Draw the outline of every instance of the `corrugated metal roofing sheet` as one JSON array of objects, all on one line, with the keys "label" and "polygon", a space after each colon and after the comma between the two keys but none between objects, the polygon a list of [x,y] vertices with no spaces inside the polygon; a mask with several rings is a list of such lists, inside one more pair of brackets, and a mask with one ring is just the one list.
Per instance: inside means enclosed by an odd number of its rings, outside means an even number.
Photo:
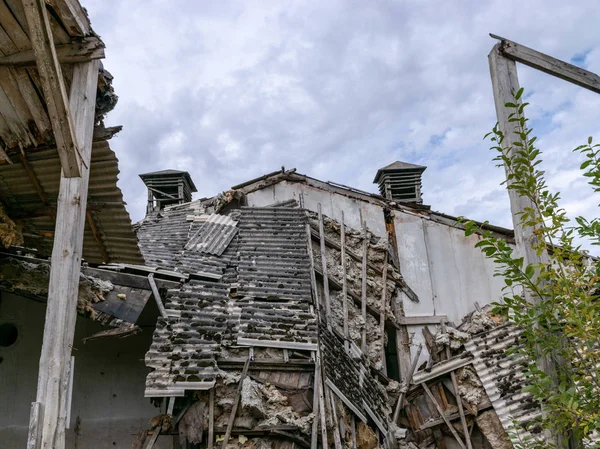
[{"label": "corrugated metal roofing sheet", "polygon": [[[105,140],[93,143],[91,160],[88,201],[88,207],[94,223],[100,243],[96,239],[88,221],[84,232],[83,258],[90,263],[117,262],[136,264],[144,263],[120,189],[117,185],[119,171],[117,157]],[[25,246],[37,249],[41,256],[50,256],[54,238],[54,216],[52,212],[56,205],[60,182],[61,166],[56,150],[45,150],[28,154],[31,167],[46,194],[50,208],[44,205],[21,163],[0,165],[0,192],[12,218],[21,223],[24,228]],[[104,261],[100,244],[104,247],[109,259]]]}]

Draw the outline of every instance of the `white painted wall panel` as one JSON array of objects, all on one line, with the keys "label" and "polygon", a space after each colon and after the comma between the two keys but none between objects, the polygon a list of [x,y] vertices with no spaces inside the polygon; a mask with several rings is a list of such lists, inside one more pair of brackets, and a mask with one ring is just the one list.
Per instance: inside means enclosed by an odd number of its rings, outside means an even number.
[{"label": "white painted wall panel", "polygon": [[[99,449],[130,448],[135,435],[141,430],[147,428],[149,419],[161,413],[144,395],[145,378],[147,373],[143,360],[152,338],[152,329],[145,329],[141,334],[123,339],[109,338],[81,343],[82,338],[107,329],[89,319],[78,317],[75,338],[75,370],[71,422],[71,427],[67,432],[67,449]],[[18,341],[11,347],[0,347],[0,448],[24,448],[26,444],[30,405],[35,398],[46,305],[18,296],[2,292],[0,306],[0,323],[9,322],[15,323],[19,331]],[[156,449],[172,449],[172,436],[159,437]]]}]

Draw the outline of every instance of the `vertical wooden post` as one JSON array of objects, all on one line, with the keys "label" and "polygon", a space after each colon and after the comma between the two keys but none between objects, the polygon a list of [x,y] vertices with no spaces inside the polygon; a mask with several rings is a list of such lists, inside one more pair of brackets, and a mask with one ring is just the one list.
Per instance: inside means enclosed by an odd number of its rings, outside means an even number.
[{"label": "vertical wooden post", "polygon": [[75,64],[69,104],[72,115],[77,145],[82,158],[80,166],[81,177],[66,177],[61,174],[57,208],[54,245],[52,253],[47,308],[39,370],[36,402],[41,403],[41,449],[63,449],[65,444],[65,426],[69,367],[76,322],[79,279],[87,199],[92,140],[95,117],[95,103],[99,64],[98,60]]},{"label": "vertical wooden post", "polygon": [[213,387],[209,392],[209,418],[208,441],[208,449],[213,449],[214,443],[214,396],[215,390]]},{"label": "vertical wooden post", "polygon": [[319,202],[318,207],[319,233],[320,233],[320,247],[322,263],[323,283],[324,295],[326,311],[326,315],[327,325],[330,330],[332,325],[331,320],[332,320],[330,299],[329,292],[328,274],[326,256],[326,249],[325,240],[324,225],[321,207],[321,205]]},{"label": "vertical wooden post", "polygon": [[340,231],[341,237],[341,254],[342,276],[342,294],[343,324],[343,329],[345,341],[344,342],[345,350],[349,352],[349,338],[348,315],[347,292],[347,272],[346,265],[345,236],[345,232],[344,213],[342,210],[341,215],[341,227]]},{"label": "vertical wooden post", "polygon": [[366,224],[363,220],[362,224],[363,230],[362,264],[361,307],[361,312],[364,323],[361,338],[361,351],[366,354],[367,350],[366,328],[367,324],[367,268],[368,248],[367,229]]},{"label": "vertical wooden post", "polygon": [[388,261],[388,251],[386,250],[383,263],[384,263],[382,277],[382,285],[383,285],[381,297],[380,320],[380,324],[382,360],[382,370],[385,375],[387,375],[386,357],[385,350],[385,320],[386,316],[385,314],[387,298],[387,283]]},{"label": "vertical wooden post", "polygon": [[238,406],[240,401],[243,383],[248,371],[251,358],[250,355],[246,361],[241,374],[239,383],[238,387],[228,422],[227,426],[226,431],[222,445],[222,449],[225,449],[229,441],[233,427],[237,411]]},{"label": "vertical wooden post", "polygon": [[[500,52],[500,44],[496,44],[488,56],[495,104],[499,127],[505,139],[501,146],[508,149],[507,157],[514,158],[517,150],[512,146],[518,123],[509,121],[509,116],[511,112],[505,105],[510,102],[521,102],[515,100],[514,96],[520,88],[515,61],[506,58]],[[529,208],[535,209],[533,203],[529,198],[521,196],[514,189],[508,189],[516,243],[518,254],[523,257],[524,266],[531,264],[537,265],[549,263],[549,257],[545,248],[539,255],[533,247],[537,239],[534,233],[534,227],[525,226],[521,223],[520,214]],[[537,362],[539,368],[549,375],[551,379],[555,379],[556,368],[554,363],[550,357],[540,357]],[[560,435],[553,437],[547,432],[545,436],[547,441],[552,442],[558,447],[563,447],[564,436]],[[539,299],[525,289],[524,294],[525,299],[533,303],[539,303]],[[508,168],[505,167],[508,176]]]},{"label": "vertical wooden post", "polygon": [[[315,367],[313,385],[313,414],[314,416],[312,425],[311,438],[311,449],[317,449],[318,439],[318,434],[319,412],[320,408],[319,401],[319,394],[320,364],[315,362]],[[315,355],[315,361],[317,358]]]}]

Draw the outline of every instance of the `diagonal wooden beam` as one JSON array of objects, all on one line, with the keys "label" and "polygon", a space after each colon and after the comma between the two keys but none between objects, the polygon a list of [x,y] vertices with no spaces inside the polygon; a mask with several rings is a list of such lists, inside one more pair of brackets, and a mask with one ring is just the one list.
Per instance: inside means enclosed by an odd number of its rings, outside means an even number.
[{"label": "diagonal wooden beam", "polygon": [[25,152],[23,150],[19,156],[20,161],[24,168],[26,172],[29,179],[37,193],[40,199],[45,206],[49,206],[48,197],[46,193],[41,185],[33,168],[30,164],[26,156]]},{"label": "diagonal wooden beam", "polygon": [[93,213],[89,210],[86,211],[86,216],[88,224],[96,242],[102,258],[104,264],[110,262],[108,254],[105,245],[100,236]]},{"label": "diagonal wooden beam", "polygon": [[29,35],[35,56],[43,92],[46,102],[51,123],[64,176],[68,178],[81,176],[81,170],[80,163],[82,159],[78,149],[74,131],[73,120],[70,113],[65,85],[60,65],[58,61],[51,28],[44,0],[23,0],[23,6],[29,30]]},{"label": "diagonal wooden beam", "polygon": [[597,93],[600,93],[600,76],[594,73],[555,58],[497,35],[490,34],[491,37],[500,40],[499,53],[503,56],[564,80]]},{"label": "diagonal wooden beam", "polygon": [[[98,37],[91,36],[79,41],[74,41],[68,44],[63,44],[55,46],[56,55],[59,63],[69,63],[84,62],[95,59],[103,59],[105,56],[103,43]],[[8,66],[27,67],[36,65],[36,56],[33,48],[6,56],[0,57],[0,66]]]}]

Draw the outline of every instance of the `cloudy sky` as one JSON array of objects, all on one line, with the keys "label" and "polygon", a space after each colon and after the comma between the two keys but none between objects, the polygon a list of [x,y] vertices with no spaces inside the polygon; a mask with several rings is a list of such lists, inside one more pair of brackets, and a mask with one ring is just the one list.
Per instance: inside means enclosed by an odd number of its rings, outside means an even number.
[{"label": "cloudy sky", "polygon": [[[144,217],[146,189],[136,174],[168,168],[189,170],[199,190],[197,197],[211,196],[238,183],[284,167],[324,180],[329,180],[376,192],[372,179],[377,169],[398,159],[428,166],[424,176],[424,201],[434,209],[511,227],[507,194],[499,187],[504,172],[496,167],[483,136],[496,123],[487,57],[495,41],[487,35],[491,32],[600,73],[600,11],[595,1],[566,2],[550,0],[433,1],[411,0],[335,1],[81,0],[89,12],[94,28],[107,44],[105,67],[113,74],[119,105],[107,118],[107,125],[123,124],[124,130],[110,143],[120,159],[121,186],[134,221]],[[600,96],[520,65],[519,77],[531,105],[528,112],[542,151],[551,186],[563,192],[563,204],[571,214],[593,215],[599,199],[592,196],[577,168],[583,159],[570,151],[591,135],[600,140]]]}]

